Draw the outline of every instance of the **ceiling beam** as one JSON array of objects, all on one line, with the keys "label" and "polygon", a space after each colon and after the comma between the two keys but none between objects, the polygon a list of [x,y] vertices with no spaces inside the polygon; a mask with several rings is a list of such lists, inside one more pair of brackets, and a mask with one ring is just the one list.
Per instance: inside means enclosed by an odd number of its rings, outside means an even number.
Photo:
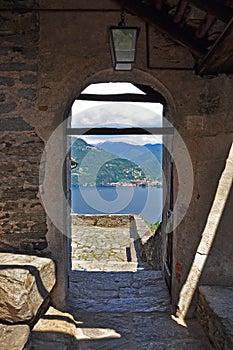
[{"label": "ceiling beam", "polygon": [[185,11],[187,7],[188,2],[185,0],[180,0],[174,17],[174,22],[176,23],[180,23],[182,21]]},{"label": "ceiling beam", "polygon": [[229,73],[233,73],[233,17],[227,26],[225,30],[219,37],[213,46],[205,57],[201,61],[198,65],[196,69],[196,73],[201,75],[208,74]]},{"label": "ceiling beam", "polygon": [[[134,86],[143,92],[147,95],[151,96],[153,99],[153,95],[155,99],[157,98],[158,94],[160,95],[157,91],[150,87],[151,86],[146,85],[133,83]],[[163,98],[162,96],[161,94],[161,98]]]},{"label": "ceiling beam", "polygon": [[106,95],[88,94],[82,93],[84,94],[79,95],[78,100],[96,101],[109,102],[148,102],[165,104],[166,102],[162,95],[159,93],[153,90],[153,94],[148,95],[138,94],[134,93],[134,94],[130,93],[120,94],[108,94]]},{"label": "ceiling beam", "polygon": [[206,15],[202,23],[199,28],[196,32],[196,36],[199,38],[201,38],[205,37],[208,32],[208,31],[215,21],[216,19],[216,17],[210,14],[206,14]]},{"label": "ceiling beam", "polygon": [[174,23],[173,19],[166,14],[161,11],[156,10],[153,6],[149,5],[144,5],[138,0],[117,0],[124,9],[137,16],[152,26],[168,36],[169,38],[185,47],[192,52],[195,56],[200,57],[204,56],[206,53],[207,41],[203,39],[199,39],[195,37],[195,34],[192,28],[186,27],[182,28],[178,23]]},{"label": "ceiling beam", "polygon": [[198,8],[218,18],[224,22],[227,23],[230,21],[233,16],[233,10],[232,8],[225,5],[223,0],[218,1],[216,0],[188,0],[189,2],[190,3],[194,5]]},{"label": "ceiling beam", "polygon": [[105,127],[99,128],[93,127],[95,128],[67,128],[66,133],[68,135],[171,135],[174,133],[174,129],[171,127],[153,127],[155,128],[147,127],[135,127],[125,128]]},{"label": "ceiling beam", "polygon": [[163,4],[163,0],[154,0],[154,5],[157,10],[160,10],[162,8]]}]

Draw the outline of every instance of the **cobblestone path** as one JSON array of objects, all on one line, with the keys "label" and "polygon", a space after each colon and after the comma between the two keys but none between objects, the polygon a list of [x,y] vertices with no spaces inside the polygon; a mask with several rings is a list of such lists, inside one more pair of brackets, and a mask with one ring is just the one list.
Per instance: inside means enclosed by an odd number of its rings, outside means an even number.
[{"label": "cobblestone path", "polygon": [[69,311],[82,326],[77,325],[77,331],[73,349],[88,350],[185,350],[207,350],[211,348],[200,327],[196,321],[190,321],[189,326],[185,327],[179,325],[176,321],[172,319],[170,311],[170,299],[161,271],[115,272],[83,272],[79,271],[72,274],[69,299],[68,300]]},{"label": "cobblestone path", "polygon": [[198,323],[194,320],[190,321],[187,327],[181,325],[171,316],[170,303],[170,297],[161,271],[145,270],[139,260],[133,236],[127,226],[110,228],[93,226],[85,226],[73,228],[72,256],[73,268],[70,277],[70,286],[67,301],[66,313],[50,308],[47,313],[40,321],[32,333],[32,340],[29,350],[165,350],[212,350]]},{"label": "cobblestone path", "polygon": [[133,233],[130,228],[130,225],[125,225],[117,227],[104,227],[88,225],[87,226],[83,225],[81,226],[73,225],[72,232],[72,270],[99,271],[137,271],[137,268],[141,265],[139,257],[137,255],[135,248],[135,241]]},{"label": "cobblestone path", "polygon": [[68,310],[81,325],[77,327],[76,339],[73,348],[83,350],[169,350],[207,350],[211,348],[198,324],[194,321],[190,322],[190,327],[183,327],[172,319],[170,309],[170,297],[161,272],[143,269],[142,264],[139,260],[133,234],[127,226],[115,227],[100,227],[96,226],[88,227],[73,227],[73,244],[72,248],[73,262],[73,271],[71,275],[68,303]]}]

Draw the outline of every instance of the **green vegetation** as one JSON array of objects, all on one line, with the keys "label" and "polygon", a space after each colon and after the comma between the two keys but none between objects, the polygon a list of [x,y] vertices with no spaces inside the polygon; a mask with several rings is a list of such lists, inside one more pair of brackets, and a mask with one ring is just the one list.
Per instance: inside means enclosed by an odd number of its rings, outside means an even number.
[{"label": "green vegetation", "polygon": [[110,183],[121,183],[132,182],[132,183],[138,180],[144,181],[143,180],[147,178],[142,170],[142,169],[132,162],[129,161],[125,159],[118,158],[111,161],[106,162],[100,169],[97,175],[96,184],[99,185],[107,185]]},{"label": "green vegetation", "polygon": [[97,146],[98,148],[111,153],[116,154],[119,158],[123,158],[135,163],[142,167],[148,179],[155,179],[162,184],[162,144],[156,144],[136,145],[128,144],[124,142],[114,142],[106,141]]},{"label": "green vegetation", "polygon": [[88,144],[83,139],[72,138],[71,157],[78,162],[78,167],[72,170],[71,179],[71,184],[78,186],[92,185],[103,186],[119,184],[146,184],[147,181],[156,180],[157,176],[156,175],[152,176],[151,173],[137,165],[131,161],[120,157]]},{"label": "green vegetation", "polygon": [[146,219],[145,221],[148,226],[149,226],[151,233],[152,231],[153,236],[156,232],[161,223],[160,221],[155,221],[157,222],[149,223]]}]

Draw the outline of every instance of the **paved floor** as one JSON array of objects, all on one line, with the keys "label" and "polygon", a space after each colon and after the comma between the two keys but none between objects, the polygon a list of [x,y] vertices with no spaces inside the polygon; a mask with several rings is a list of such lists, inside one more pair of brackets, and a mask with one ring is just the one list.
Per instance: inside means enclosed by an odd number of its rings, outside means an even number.
[{"label": "paved floor", "polygon": [[67,302],[67,313],[62,313],[53,309],[48,312],[32,332],[32,339],[29,350],[110,350],[205,350],[212,349],[198,324],[195,320],[190,321],[187,327],[178,324],[171,315],[169,294],[161,272],[157,271],[142,269],[142,263],[138,261],[134,243],[132,239],[129,228],[125,227],[107,228],[93,226],[74,228],[73,233],[73,270],[70,276],[70,287]]},{"label": "paved floor", "polygon": [[190,327],[183,327],[173,320],[170,313],[169,295],[161,273],[156,271],[141,271],[136,273],[128,272],[109,273],[87,272],[77,272],[73,274],[71,284],[71,290],[68,301],[69,305],[69,310],[78,322],[82,323],[81,327],[77,326],[76,340],[74,349],[87,350],[129,350],[133,349],[148,350],[181,350],[186,349],[193,350],[210,349],[209,345],[197,323],[193,321]]},{"label": "paved floor", "polygon": [[117,227],[107,227],[88,225],[76,226],[78,225],[73,225],[72,232],[72,270],[97,271],[136,271],[140,264],[135,248],[135,242],[131,231],[130,222],[129,225],[125,225]]}]

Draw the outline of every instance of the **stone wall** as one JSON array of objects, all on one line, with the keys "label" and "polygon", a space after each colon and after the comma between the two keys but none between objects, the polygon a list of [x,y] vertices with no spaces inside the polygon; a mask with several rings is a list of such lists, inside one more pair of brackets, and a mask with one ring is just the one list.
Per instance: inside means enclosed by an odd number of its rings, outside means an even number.
[{"label": "stone wall", "polygon": [[133,235],[137,243],[139,254],[142,261],[146,264],[148,268],[155,270],[162,270],[163,266],[162,265],[162,245],[161,224],[154,233],[151,232],[149,227],[140,215],[134,215],[132,223]]},{"label": "stone wall", "polygon": [[[39,37],[39,17],[37,13],[27,12],[16,13],[9,11],[2,11],[0,15],[1,22],[0,77],[1,92],[0,97],[0,146],[1,168],[1,207],[0,250],[5,251],[21,251],[38,252],[46,248],[46,218],[45,213],[38,198],[39,170],[40,159],[44,146],[43,142],[38,136],[33,126],[26,121],[29,116],[35,114],[35,105],[37,90],[38,61],[37,61]],[[18,1],[14,5],[22,8],[36,5],[35,1],[22,2]],[[0,6],[7,8],[12,5],[12,1],[3,1]]]},{"label": "stone wall", "polygon": [[108,228],[114,227],[129,226],[131,221],[133,220],[133,216],[129,215],[110,215],[105,214],[101,215],[92,215],[72,214],[72,224],[73,224],[77,226],[79,225],[84,226],[93,226],[106,227],[110,227]]},{"label": "stone wall", "polygon": [[[233,258],[231,253],[232,249],[231,241],[233,218],[230,214],[230,207],[232,207],[232,194],[227,192],[228,183],[222,191],[221,198],[225,201],[223,209],[220,205],[213,207],[219,185],[222,181],[222,175],[226,166],[233,138],[232,119],[232,101],[233,81],[231,76],[220,75],[216,77],[198,77],[192,78],[188,75],[182,79],[183,85],[181,90],[179,86],[174,96],[181,104],[177,110],[176,126],[186,143],[192,160],[194,174],[193,193],[191,202],[183,220],[174,232],[173,241],[173,300],[177,302],[179,312],[186,313],[191,305],[191,314],[195,311],[196,297],[196,288],[199,283],[205,284],[232,285],[233,270],[232,266]],[[178,193],[180,185],[175,172],[175,193]],[[178,157],[179,148],[174,147],[174,158]],[[199,250],[200,242],[205,245],[205,249]],[[232,174],[228,173],[228,180],[232,183]],[[177,211],[181,213],[184,209],[181,204]],[[190,99],[184,98],[187,93],[191,93]],[[195,259],[199,260],[197,265]]]},{"label": "stone wall", "polygon": [[[187,51],[152,30],[149,34],[150,54],[150,66],[147,65],[146,25],[141,20],[127,13],[127,23],[141,27],[135,66],[132,72],[113,72],[107,33],[108,26],[119,21],[119,12],[114,12],[118,7],[114,1],[80,1],[55,1],[40,0],[39,5],[33,1],[4,1],[4,6],[33,6],[34,11],[40,4],[44,11],[19,12],[1,11],[1,49],[0,82],[3,88],[0,96],[1,108],[1,132],[3,165],[1,199],[3,220],[0,249],[29,249],[44,248],[46,231],[45,218],[37,193],[38,186],[39,160],[43,147],[41,140],[47,141],[58,125],[67,117],[73,101],[86,86],[95,82],[126,81],[148,85],[161,93],[168,102],[170,114],[176,128],[182,136],[191,157],[194,172],[193,195],[188,209],[181,204],[175,209],[174,220],[183,213],[185,218],[173,232],[173,269],[172,294],[174,305],[179,303],[180,293],[189,273],[212,206],[219,180],[223,171],[233,137],[232,97],[233,85],[233,77],[224,75],[203,77],[196,76],[192,69],[193,59]],[[209,252],[207,263],[199,275],[202,283],[232,284],[232,230],[233,224],[231,210],[233,197],[229,195],[215,234],[215,239]],[[58,271],[59,278],[58,293],[62,299],[67,262],[67,241],[49,220],[47,237],[50,251],[59,260]],[[63,146],[61,137],[57,153],[51,155],[50,167],[54,169],[54,174],[58,173]],[[55,176],[53,181],[48,183],[53,195],[59,204],[61,193]],[[175,179],[174,190],[176,199],[180,188],[187,183],[179,179],[174,171]],[[174,141],[173,150],[175,163],[179,156],[180,149]],[[160,52],[159,65],[156,65],[157,46]],[[63,219],[61,203],[57,215]],[[192,291],[196,290],[196,280],[192,285]],[[108,9],[108,12],[98,12],[102,8]],[[93,11],[84,11],[87,7]]]}]

